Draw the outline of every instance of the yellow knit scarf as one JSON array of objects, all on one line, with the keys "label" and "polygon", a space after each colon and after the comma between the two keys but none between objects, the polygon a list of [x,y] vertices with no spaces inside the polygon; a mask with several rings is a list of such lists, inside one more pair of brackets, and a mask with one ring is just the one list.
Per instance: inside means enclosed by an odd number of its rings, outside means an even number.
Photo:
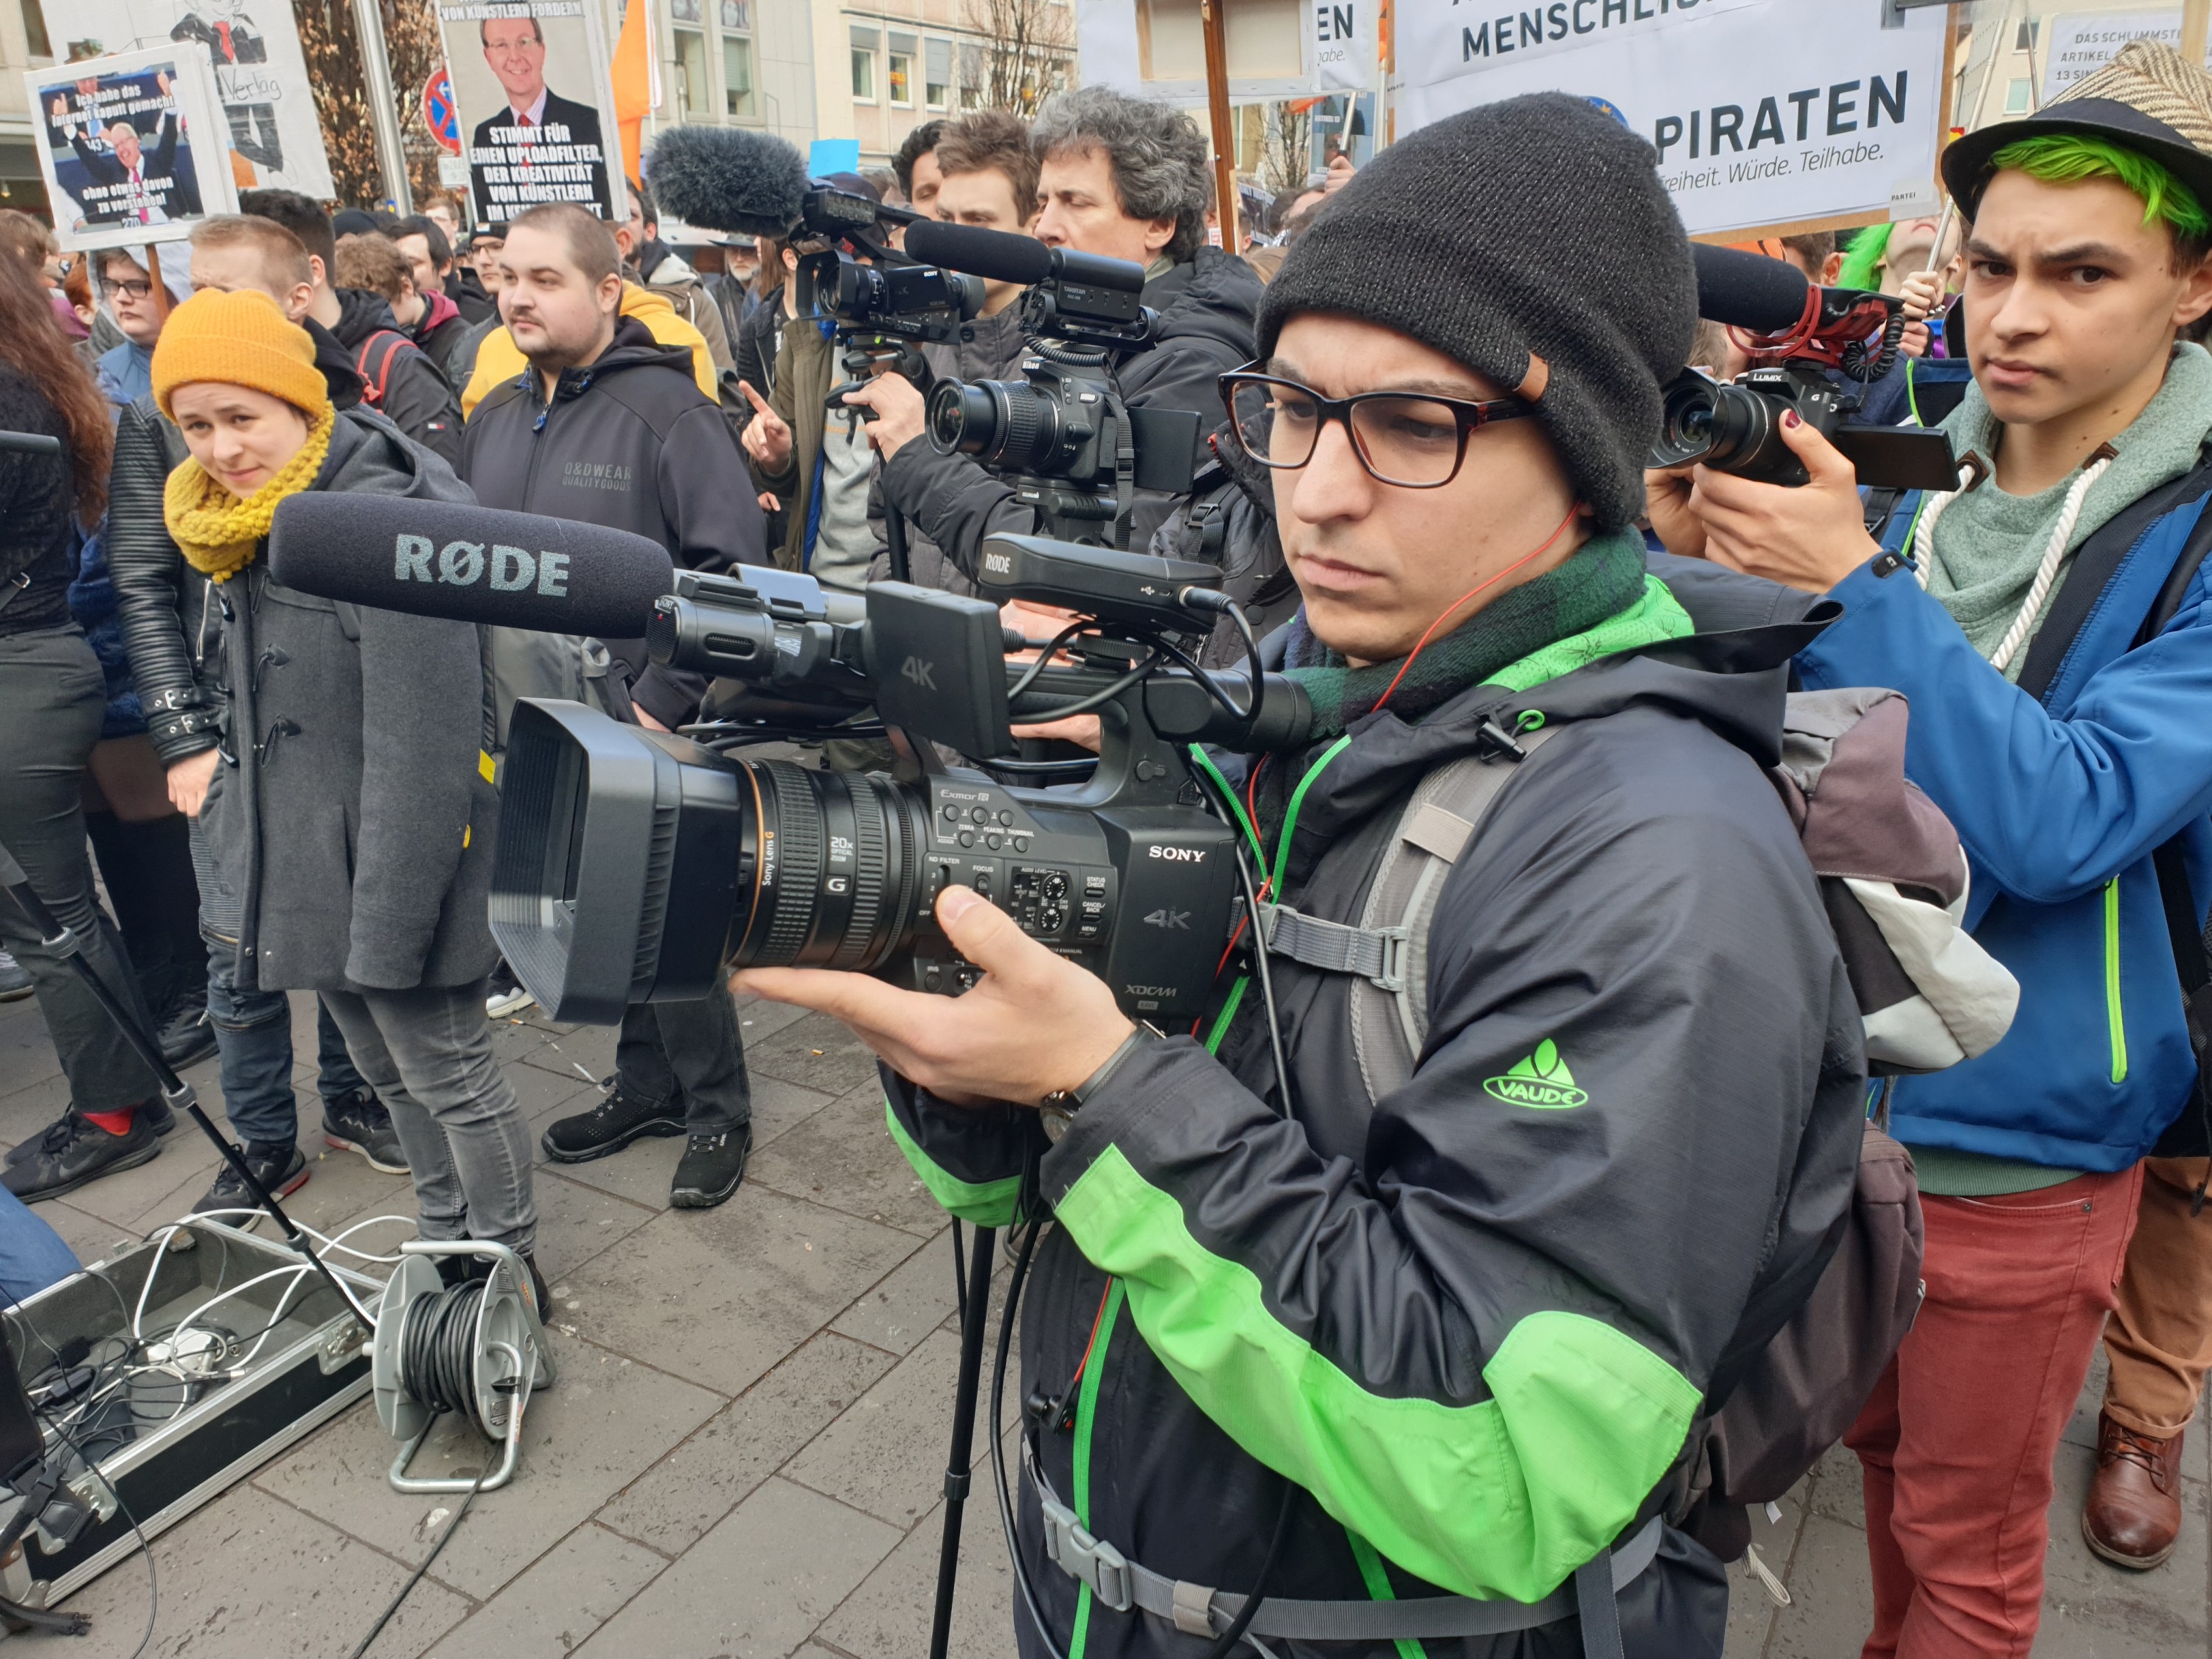
[{"label": "yellow knit scarf", "polygon": [[286,497],[310,488],[319,475],[327,454],[334,427],[335,410],[327,405],[312,422],[306,442],[291,460],[249,497],[242,501],[202,469],[197,459],[187,459],[169,475],[165,486],[164,506],[167,526],[187,562],[219,585],[252,562],[259,542],[269,532],[277,505]]}]

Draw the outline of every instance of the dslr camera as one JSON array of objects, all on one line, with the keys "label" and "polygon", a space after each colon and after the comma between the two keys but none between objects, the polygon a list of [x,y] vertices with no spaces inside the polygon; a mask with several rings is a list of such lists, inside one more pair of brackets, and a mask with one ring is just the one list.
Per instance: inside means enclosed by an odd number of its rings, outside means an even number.
[{"label": "dslr camera", "polygon": [[1863,400],[1823,372],[1833,368],[1848,382],[1870,386],[1893,370],[1905,324],[1900,301],[1893,296],[1850,289],[1814,289],[1809,293],[1806,317],[1791,328],[1765,334],[1735,333],[1756,364],[1732,383],[1718,381],[1694,368],[1686,369],[1663,389],[1663,424],[1647,465],[1666,469],[1700,463],[1753,480],[1789,486],[1804,484],[1809,475],[1781,435],[1784,412],[1793,410],[1852,461],[1862,483],[1897,489],[1955,488],[1958,467],[1947,433],[1930,428],[1880,426],[1854,422]]},{"label": "dslr camera", "polygon": [[[632,1002],[700,1000],[732,969],[793,964],[871,972],[915,990],[957,994],[977,978],[934,924],[933,902],[948,884],[965,884],[1014,917],[1026,933],[1101,975],[1129,1013],[1157,1020],[1194,1018],[1207,996],[1240,900],[1256,904],[1227,804],[1212,811],[1190,745],[1206,741],[1246,750],[1297,746],[1311,726],[1310,702],[1293,680],[1261,673],[1254,645],[1248,674],[1201,672],[1176,642],[1198,619],[1239,616],[1209,567],[1036,538],[1003,536],[984,544],[980,598],[879,581],[863,597],[825,593],[810,577],[749,566],[733,576],[679,573],[649,625],[652,659],[743,684],[731,719],[678,737],[627,726],[577,703],[526,699],[513,719],[491,902],[492,929],[511,965],[554,1018],[611,1023]],[[1023,787],[1009,724],[1094,711],[1102,718],[1101,756],[1089,781],[1075,787]],[[826,772],[737,751],[767,740],[886,736],[900,758],[892,774]],[[1020,596],[1083,615],[1029,663],[1006,660],[1026,642],[1001,628],[1000,604]],[[947,764],[936,744],[983,764]]]}]

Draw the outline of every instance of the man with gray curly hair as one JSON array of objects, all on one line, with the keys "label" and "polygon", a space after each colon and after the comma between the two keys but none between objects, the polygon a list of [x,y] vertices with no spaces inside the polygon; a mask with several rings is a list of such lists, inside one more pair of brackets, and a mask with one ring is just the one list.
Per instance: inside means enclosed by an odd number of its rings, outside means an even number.
[{"label": "man with gray curly hair", "polygon": [[[1059,94],[1040,112],[1030,138],[1040,164],[1037,220],[1030,233],[1050,246],[1134,262],[1147,271],[1141,301],[1159,314],[1152,349],[1122,355],[1112,368],[1115,386],[1130,407],[1193,410],[1209,431],[1223,419],[1217,377],[1250,359],[1261,284],[1250,265],[1206,242],[1205,216],[1209,201],[1206,145],[1191,116],[1170,106],[1094,87]],[[882,455],[885,497],[970,577],[986,534],[1034,532],[1035,512],[1017,503],[1013,489],[963,455],[943,456],[922,442],[923,398],[902,376],[885,375],[847,399],[878,411],[867,434]],[[1132,545],[1144,546],[1174,505],[1170,499],[1138,492]]]}]

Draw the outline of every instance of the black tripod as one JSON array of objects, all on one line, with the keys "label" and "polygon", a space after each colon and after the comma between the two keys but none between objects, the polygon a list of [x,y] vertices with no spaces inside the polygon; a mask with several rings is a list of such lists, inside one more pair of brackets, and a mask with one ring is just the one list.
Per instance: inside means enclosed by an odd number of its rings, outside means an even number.
[{"label": "black tripod", "polygon": [[956,1389],[953,1431],[944,1486],[946,1504],[931,1638],[930,1659],[947,1659],[964,1504],[971,1485],[972,1443],[997,1234],[995,1228],[975,1227],[969,1256],[962,1261],[961,1223],[953,1221],[952,1238],[960,1298],[962,1340]]},{"label": "black tripod", "polygon": [[251,1169],[241,1148],[226,1139],[200,1107],[192,1086],[179,1078],[168,1064],[154,1036],[143,1028],[83,954],[82,941],[55,916],[31,887],[25,873],[3,847],[0,847],[0,885],[40,935],[43,947],[69,963],[119,1030],[127,1044],[154,1071],[167,1104],[187,1114],[217,1149],[259,1207],[276,1221],[286,1244],[310,1265],[359,1320],[365,1333],[374,1330],[375,1319],[350,1289],[309,1246],[308,1241]]}]

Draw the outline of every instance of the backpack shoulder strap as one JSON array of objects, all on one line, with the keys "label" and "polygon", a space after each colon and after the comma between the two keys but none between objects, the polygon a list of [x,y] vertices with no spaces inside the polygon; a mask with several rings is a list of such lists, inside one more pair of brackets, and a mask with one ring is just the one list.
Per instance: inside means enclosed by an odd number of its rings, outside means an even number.
[{"label": "backpack shoulder strap", "polygon": [[[387,389],[392,364],[401,350],[412,347],[413,342],[397,331],[380,329],[372,332],[363,343],[356,359],[356,368],[364,381],[363,398],[374,407],[380,409]],[[374,373],[369,367],[369,358],[381,346]]]},{"label": "backpack shoulder strap", "polygon": [[1444,879],[1502,793],[1558,728],[1545,726],[1516,737],[1524,757],[1517,763],[1468,754],[1425,776],[1407,802],[1370,885],[1361,921],[1358,927],[1308,916],[1289,906],[1261,905],[1261,929],[1266,949],[1306,966],[1353,976],[1352,1006],[1354,1049],[1370,1106],[1411,1079],[1427,1033],[1427,939]]},{"label": "backpack shoulder strap", "polygon": [[[2212,492],[2212,462],[2201,456],[2197,468],[2133,502],[2086,539],[2076,553],[2047,615],[2033,637],[2017,681],[2021,689],[2040,700],[2055,681],[2075,640],[2114,574],[2147,530],[2170,511]],[[2201,515],[2182,550],[2158,605],[2177,608],[2191,577],[2212,544],[2212,507]],[[2173,608],[2166,608],[2156,624],[2160,629],[2172,617]],[[2139,635],[2136,644],[2149,635]]]}]

